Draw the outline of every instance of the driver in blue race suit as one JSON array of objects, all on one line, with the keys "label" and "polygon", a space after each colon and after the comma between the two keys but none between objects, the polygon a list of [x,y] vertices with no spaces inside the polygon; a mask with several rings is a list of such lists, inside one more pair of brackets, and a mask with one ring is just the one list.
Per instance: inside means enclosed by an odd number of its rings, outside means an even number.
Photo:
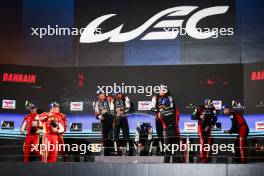
[{"label": "driver in blue race suit", "polygon": [[[158,95],[153,96],[151,103],[151,110],[156,113],[156,117],[155,121],[157,136],[158,137],[157,140],[158,143],[157,148],[157,155],[163,155],[163,139],[164,139],[162,123],[160,119],[158,117],[159,112],[163,110],[165,108],[169,107],[173,107],[174,105],[172,96],[169,96],[168,93],[167,86],[163,85],[160,85],[160,91]],[[169,102],[166,106],[163,102],[164,99],[168,99],[169,101]]]},{"label": "driver in blue race suit", "polygon": [[151,156],[152,154],[153,135],[152,134],[153,130],[151,124],[149,123],[145,123],[141,122],[140,124],[139,122],[137,129],[136,127],[135,140],[135,147],[137,154],[139,154],[141,156]]}]

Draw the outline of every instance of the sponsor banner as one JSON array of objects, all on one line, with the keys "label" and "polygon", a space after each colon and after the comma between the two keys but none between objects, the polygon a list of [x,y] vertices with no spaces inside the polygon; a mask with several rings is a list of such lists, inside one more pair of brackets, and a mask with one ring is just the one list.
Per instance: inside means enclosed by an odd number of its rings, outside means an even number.
[{"label": "sponsor banner", "polygon": [[2,102],[2,109],[16,109],[16,101],[14,100],[5,100],[5,98]]},{"label": "sponsor banner", "polygon": [[212,131],[221,131],[223,129],[221,128],[222,126],[220,122],[215,123],[217,124],[212,128]]},{"label": "sponsor banner", "polygon": [[255,71],[251,72],[251,76],[250,74],[251,77],[251,80],[254,81],[264,80],[264,70],[260,71]]},{"label": "sponsor banner", "polygon": [[264,152],[264,146],[263,141],[257,141],[255,144],[255,151],[258,152]]},{"label": "sponsor banner", "polygon": [[82,123],[71,123],[70,126],[70,131],[82,131]]},{"label": "sponsor banner", "polygon": [[101,123],[92,123],[92,131],[95,132],[100,132],[101,130]]},{"label": "sponsor banner", "polygon": [[3,73],[2,76],[1,80],[2,82],[15,83],[28,83],[35,84],[37,79],[37,75],[35,74],[29,74],[13,73]]},{"label": "sponsor banner", "polygon": [[187,132],[197,132],[198,124],[196,123],[191,122],[188,122],[184,123],[184,131]]},{"label": "sponsor banner", "polygon": [[139,101],[138,104],[138,110],[151,110],[151,101]]},{"label": "sponsor banner", "polygon": [[70,107],[70,111],[83,111],[83,102],[71,102]]},{"label": "sponsor banner", "polygon": [[258,131],[264,131],[264,121],[259,121],[255,122],[255,130]]},{"label": "sponsor banner", "polygon": [[216,109],[217,110],[221,110],[222,106],[222,101],[220,100],[213,100],[213,104]]},{"label": "sponsor banner", "polygon": [[12,121],[1,121],[1,129],[10,130],[14,130],[14,122]]},{"label": "sponsor banner", "polygon": [[244,109],[244,102],[240,100],[232,100],[231,105],[232,103],[232,107],[233,109],[242,110]]},{"label": "sponsor banner", "polygon": [[256,105],[256,108],[264,108],[264,101],[262,100],[260,101],[258,101]]}]

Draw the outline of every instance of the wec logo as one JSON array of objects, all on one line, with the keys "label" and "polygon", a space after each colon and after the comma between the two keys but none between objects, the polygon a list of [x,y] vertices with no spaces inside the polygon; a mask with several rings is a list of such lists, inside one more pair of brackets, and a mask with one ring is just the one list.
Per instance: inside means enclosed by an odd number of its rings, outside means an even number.
[{"label": "wec logo", "polygon": [[[150,32],[139,39],[142,40],[156,40],[175,39],[178,35],[180,31],[174,30],[167,30],[157,31],[157,29],[168,28],[181,28],[184,21],[181,17],[185,16],[189,14],[199,7],[196,6],[180,6],[167,9],[158,13],[149,19],[143,24],[132,31],[121,33],[122,27],[123,29],[123,24],[112,30],[107,32],[98,34],[96,30],[103,22],[117,14],[112,14],[104,15],[94,20],[86,26],[80,38],[80,43],[91,43],[100,42],[109,39],[109,42],[124,42],[132,40],[138,37],[144,33],[148,28],[153,27],[155,30],[155,32]],[[229,7],[227,6],[216,6],[200,10],[194,13],[186,22],[185,30],[188,35],[194,38],[199,39],[205,39],[215,36],[217,31],[204,32],[200,31],[196,27],[199,21],[207,17],[214,15],[226,13]],[[180,17],[180,19],[170,19],[173,17]],[[163,20],[162,18],[168,18]]]}]

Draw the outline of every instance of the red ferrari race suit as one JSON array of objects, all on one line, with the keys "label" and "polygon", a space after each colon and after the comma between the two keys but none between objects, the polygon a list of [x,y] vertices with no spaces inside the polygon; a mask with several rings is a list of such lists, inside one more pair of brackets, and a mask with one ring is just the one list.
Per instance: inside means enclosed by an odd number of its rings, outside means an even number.
[{"label": "red ferrari race suit", "polygon": [[[240,113],[232,110],[230,113],[230,118],[232,122],[232,124],[231,129],[227,132],[232,133],[238,133],[238,138],[236,143],[236,148],[238,148],[237,146],[239,146],[240,158],[240,160],[242,163],[245,162],[245,141],[248,135],[249,131],[249,129],[245,119],[244,118]],[[238,153],[238,151],[235,152]]]},{"label": "red ferrari race suit", "polygon": [[[66,132],[67,128],[67,120],[66,115],[63,114],[63,113],[57,112],[59,113],[54,113],[56,117],[57,115],[59,119],[59,120],[64,128],[64,130],[62,134],[61,132],[59,135],[59,138],[58,143],[61,144],[65,144],[63,136],[63,133],[64,133]],[[65,151],[64,152],[62,148],[59,149],[59,154],[62,156],[64,161],[67,161],[68,157],[67,159],[67,153]]]},{"label": "red ferrari race suit", "polygon": [[[173,108],[167,108],[164,110],[159,112],[158,118],[159,118],[161,122],[165,133],[164,140],[164,145],[168,145],[167,146],[171,145],[175,145],[175,143],[178,147],[177,150],[172,153],[172,150],[170,150],[170,151],[166,149],[164,153],[165,153],[164,160],[165,163],[169,163],[170,161],[171,155],[172,157],[172,161],[173,163],[177,162],[177,158],[178,160],[178,162],[185,162],[186,160],[186,156],[184,151],[181,152],[182,144],[182,140],[180,136],[180,132],[178,124],[179,122],[179,112],[177,108],[176,110]],[[170,149],[174,148],[171,146]]]},{"label": "red ferrari race suit", "polygon": [[59,137],[65,130],[63,124],[63,123],[57,113],[53,113],[50,112],[46,113],[41,114],[41,117],[43,129],[42,151],[43,149],[42,157],[42,161],[45,162],[50,162],[50,163],[58,161],[57,160],[57,159],[59,148]]},{"label": "red ferrari race suit", "polygon": [[193,113],[191,118],[193,119],[191,120],[198,120],[198,133],[201,147],[200,154],[200,158],[201,162],[208,162],[209,156],[210,151],[205,151],[205,144],[210,145],[210,147],[212,142],[211,135],[211,129],[215,124],[217,120],[216,110],[214,106],[204,107],[206,106],[201,106],[197,108],[196,108]]},{"label": "red ferrari race suit", "polygon": [[22,133],[26,134],[24,145],[24,162],[29,162],[30,153],[32,149],[35,154],[38,155],[40,154],[38,148],[40,135],[39,137],[39,124],[36,118],[38,114],[36,113],[32,113],[25,116],[22,124],[20,129]]}]

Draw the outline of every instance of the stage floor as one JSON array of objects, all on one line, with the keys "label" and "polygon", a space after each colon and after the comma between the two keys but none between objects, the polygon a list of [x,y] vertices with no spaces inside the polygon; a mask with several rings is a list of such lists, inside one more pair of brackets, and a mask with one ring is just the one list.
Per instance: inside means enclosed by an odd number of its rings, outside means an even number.
[{"label": "stage floor", "polygon": [[164,156],[96,156],[95,158],[95,162],[104,163],[163,163]]},{"label": "stage floor", "polygon": [[128,163],[114,163],[114,160],[113,163],[100,163],[96,162],[88,163],[65,163],[43,164],[36,162],[26,164],[22,163],[0,163],[1,176],[16,176],[20,175],[33,176],[39,175],[37,176],[175,176],[201,176],[263,176],[264,170],[264,163],[252,164],[177,164],[145,163],[134,163],[136,164]]}]

